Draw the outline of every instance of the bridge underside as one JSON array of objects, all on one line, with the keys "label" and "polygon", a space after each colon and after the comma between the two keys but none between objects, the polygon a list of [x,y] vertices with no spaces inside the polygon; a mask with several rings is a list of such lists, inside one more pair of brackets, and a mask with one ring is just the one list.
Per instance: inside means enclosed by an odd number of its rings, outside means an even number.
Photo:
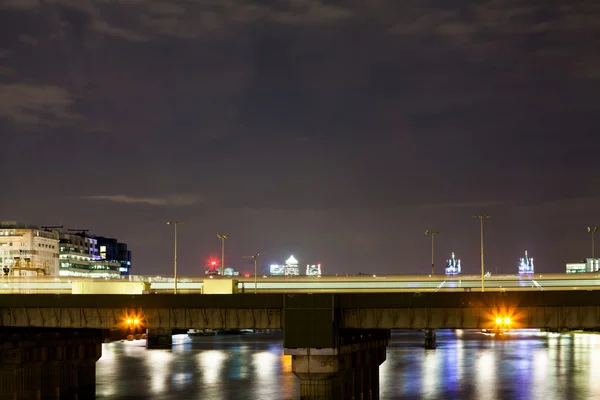
[{"label": "bridge underside", "polygon": [[343,328],[366,329],[490,329],[496,325],[496,318],[510,318],[512,329],[543,328],[572,329],[585,329],[600,328],[600,306],[582,306],[512,307],[445,308],[394,308],[346,309],[342,310],[342,324]]},{"label": "bridge underside", "polygon": [[[104,308],[100,307],[94,308],[11,308],[0,308],[0,326],[5,327],[73,328],[102,329],[126,329],[135,325],[157,329],[281,329],[281,309],[232,309],[210,308],[206,309],[188,308]],[[134,324],[136,320],[140,322]]]}]

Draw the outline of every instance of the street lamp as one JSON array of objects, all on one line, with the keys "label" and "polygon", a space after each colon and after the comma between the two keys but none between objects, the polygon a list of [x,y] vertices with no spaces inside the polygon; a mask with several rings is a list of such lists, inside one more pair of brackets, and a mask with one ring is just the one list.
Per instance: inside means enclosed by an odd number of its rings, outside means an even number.
[{"label": "street lamp", "polygon": [[484,273],[485,275],[484,268],[484,248],[483,223],[484,219],[489,219],[492,217],[491,216],[484,214],[474,214],[472,218],[476,218],[480,219],[480,230],[481,264],[481,288],[483,293],[484,291]]},{"label": "street lamp", "polygon": [[257,258],[259,257],[260,253],[257,253],[257,254],[250,256],[244,256],[241,258],[250,258],[254,260],[254,293],[257,294]]},{"label": "street lamp", "polygon": [[217,236],[222,242],[222,248],[221,267],[221,276],[224,276],[224,259],[225,239],[229,237],[230,234],[228,233],[226,234],[217,234]]},{"label": "street lamp", "polygon": [[595,243],[594,236],[596,232],[597,232],[599,228],[597,227],[592,227],[588,226],[587,229],[588,229],[588,233],[591,233],[592,237],[592,259],[595,259]]},{"label": "street lamp", "polygon": [[182,224],[183,224],[183,221],[168,221],[167,224],[169,225],[173,225],[174,227],[174,294],[177,294],[177,225]]},{"label": "street lamp", "polygon": [[432,231],[426,230],[425,233],[425,235],[431,236],[431,273],[433,276],[434,272],[434,237],[435,235],[439,235],[441,233],[438,231]]}]

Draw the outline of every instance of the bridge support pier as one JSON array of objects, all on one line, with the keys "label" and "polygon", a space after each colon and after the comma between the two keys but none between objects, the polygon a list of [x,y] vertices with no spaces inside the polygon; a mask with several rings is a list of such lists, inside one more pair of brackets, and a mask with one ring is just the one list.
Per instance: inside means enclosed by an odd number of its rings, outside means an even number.
[{"label": "bridge support pier", "polygon": [[146,346],[148,349],[161,348],[167,348],[172,346],[172,336],[173,332],[169,329],[146,329]]},{"label": "bridge support pier", "polygon": [[0,333],[0,400],[59,399],[79,399],[95,397],[95,364],[101,355],[102,330],[72,330],[66,329],[49,331],[45,329],[8,328]]},{"label": "bridge support pier", "polygon": [[424,345],[425,349],[434,349],[437,347],[436,334],[435,330],[430,328],[426,328],[425,331],[425,338]]},{"label": "bridge support pier", "polygon": [[386,348],[390,340],[390,329],[341,329],[341,320],[336,295],[317,294],[309,296],[298,297],[291,295],[284,298],[284,354],[292,356],[292,371],[300,380],[302,400],[341,400],[350,399],[370,400],[379,398],[379,366],[386,360]]},{"label": "bridge support pier", "polygon": [[381,331],[374,335],[372,331],[362,337],[355,337],[355,343],[345,345],[340,348],[318,349],[295,349],[285,348],[283,353],[292,355],[292,372],[301,380],[301,400],[328,400],[359,399],[370,400],[379,398],[379,366],[386,360],[386,348],[389,341],[389,331]]}]

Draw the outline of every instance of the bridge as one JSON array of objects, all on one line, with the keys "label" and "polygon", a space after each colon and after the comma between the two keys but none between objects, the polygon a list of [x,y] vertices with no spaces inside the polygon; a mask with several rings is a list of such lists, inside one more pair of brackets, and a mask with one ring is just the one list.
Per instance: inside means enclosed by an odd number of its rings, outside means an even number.
[{"label": "bridge", "polygon": [[38,398],[43,395],[55,398],[92,396],[95,384],[95,362],[101,355],[101,342],[109,330],[146,329],[148,348],[164,343],[168,346],[173,329],[283,329],[284,354],[292,355],[292,369],[301,382],[301,396],[308,399],[355,398],[378,398],[378,367],[384,360],[390,329],[424,329],[426,347],[435,347],[435,329],[498,329],[498,321],[510,320],[510,328],[583,329],[600,329],[600,296],[593,290],[539,291],[463,292],[265,294],[202,295],[196,294],[176,294],[112,295],[0,294],[0,338],[2,345],[0,352],[1,373],[0,398]]},{"label": "bridge", "polygon": [[[256,288],[257,293],[313,293],[400,292],[450,292],[479,290],[481,286],[481,277],[476,275],[468,275],[447,277],[443,275],[356,275],[352,276],[291,277],[257,277]],[[499,275],[485,278],[485,291],[494,291],[600,290],[600,275],[596,273],[584,274],[537,274],[530,276],[508,275]],[[72,293],[73,282],[86,281],[123,282],[123,279],[90,279],[75,277],[2,277],[0,281],[0,293]],[[173,277],[132,276],[125,279],[129,281],[150,283],[150,291],[157,293],[172,293],[174,289]],[[209,277],[180,277],[178,281],[178,292],[182,294],[202,293],[203,281]],[[253,277],[236,277],[227,277],[238,280],[238,289],[248,292],[255,292],[255,281]]]}]

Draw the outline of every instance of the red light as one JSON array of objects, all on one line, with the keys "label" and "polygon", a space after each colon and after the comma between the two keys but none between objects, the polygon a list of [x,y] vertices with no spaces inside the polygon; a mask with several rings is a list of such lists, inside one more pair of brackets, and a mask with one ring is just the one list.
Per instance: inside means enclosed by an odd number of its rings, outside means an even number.
[{"label": "red light", "polygon": [[220,265],[220,261],[219,258],[213,255],[211,255],[204,260],[204,264],[205,268],[212,271],[218,269]]}]

